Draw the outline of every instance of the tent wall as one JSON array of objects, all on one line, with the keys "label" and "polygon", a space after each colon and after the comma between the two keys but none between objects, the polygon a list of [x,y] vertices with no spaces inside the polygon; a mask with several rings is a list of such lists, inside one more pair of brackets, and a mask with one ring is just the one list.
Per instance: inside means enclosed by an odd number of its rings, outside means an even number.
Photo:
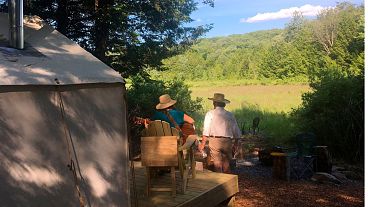
[{"label": "tent wall", "polygon": [[[0,87],[0,196],[0,206],[4,207],[11,206],[35,206],[39,207],[48,206],[58,207],[73,206],[79,206],[78,197],[74,185],[74,179],[71,172],[67,166],[70,162],[67,143],[63,125],[59,104],[60,100],[54,86],[18,86],[13,90],[5,89]],[[78,85],[60,86],[65,108],[65,122],[71,133],[84,182],[80,181],[81,191],[86,194],[85,198],[89,200],[92,206],[130,206],[129,193],[128,143],[127,136],[125,103],[124,98],[125,88],[120,84],[95,85]],[[72,148],[70,148],[72,158],[76,164]],[[24,90],[33,89],[30,91],[21,91],[23,87]]]}]

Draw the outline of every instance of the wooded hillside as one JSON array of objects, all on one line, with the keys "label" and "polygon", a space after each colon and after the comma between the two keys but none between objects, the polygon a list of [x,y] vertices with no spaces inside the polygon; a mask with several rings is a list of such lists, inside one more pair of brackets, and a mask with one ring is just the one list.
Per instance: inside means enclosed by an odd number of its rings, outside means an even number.
[{"label": "wooded hillside", "polygon": [[229,78],[248,78],[257,79],[259,76],[260,63],[262,62],[262,58],[273,43],[283,39],[283,30],[269,30],[265,31],[260,31],[239,35],[233,35],[226,37],[219,37],[199,40],[197,44],[193,45],[190,49],[183,54],[167,59],[163,62],[168,70],[162,73],[170,78],[182,78],[198,80],[215,80]]},{"label": "wooded hillside", "polygon": [[[314,20],[306,19],[300,13],[295,13],[293,19],[281,30],[275,30],[259,31],[246,34],[205,39],[201,39],[187,51],[183,54],[163,60],[167,70],[158,74],[170,79],[176,78],[191,80],[247,79],[262,80],[266,79],[299,82],[307,82],[309,78],[314,79],[332,68],[349,73],[356,74],[362,72],[363,62],[362,49],[364,45],[364,37],[361,36],[364,31],[364,8],[360,6],[355,6],[348,3],[341,3],[334,9],[324,11]],[[152,76],[159,77],[155,71]]]}]

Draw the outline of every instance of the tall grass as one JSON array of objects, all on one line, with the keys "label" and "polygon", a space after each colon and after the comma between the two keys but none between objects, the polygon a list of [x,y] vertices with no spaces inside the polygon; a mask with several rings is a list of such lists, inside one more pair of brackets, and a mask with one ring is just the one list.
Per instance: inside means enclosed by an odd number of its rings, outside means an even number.
[{"label": "tall grass", "polygon": [[197,97],[203,98],[202,105],[204,110],[193,115],[197,123],[196,124],[198,133],[201,133],[205,112],[213,108],[212,102],[207,99],[207,97],[212,97],[214,92],[220,92],[225,94],[225,98],[230,100],[232,102],[226,106],[226,109],[234,113],[240,127],[247,131],[252,125],[252,119],[259,116],[261,120],[259,126],[261,134],[267,139],[268,143],[272,145],[283,144],[290,144],[291,140],[290,138],[298,132],[298,126],[294,124],[294,120],[290,116],[291,109],[298,107],[301,103],[301,94],[311,89],[306,85],[241,85],[237,86],[231,85],[220,86],[210,85],[212,86],[191,87],[192,93],[192,98]]},{"label": "tall grass", "polygon": [[259,128],[259,132],[266,140],[268,144],[273,145],[287,145],[292,144],[292,137],[299,131],[298,127],[294,124],[294,120],[290,116],[288,113],[282,112],[272,112],[261,109],[257,106],[252,105],[241,109],[237,109],[233,112],[239,123],[239,127],[241,127],[247,132],[248,130],[251,134],[251,130],[253,118],[258,117],[260,118]]},{"label": "tall grass", "polygon": [[284,80],[277,79],[277,80],[273,79],[269,79],[263,78],[265,79],[230,79],[210,80],[197,80],[193,81],[189,80],[185,80],[185,83],[191,87],[198,87],[219,86],[236,86],[255,85],[293,85],[308,84],[308,80],[302,80],[298,79],[294,80],[290,79]]}]

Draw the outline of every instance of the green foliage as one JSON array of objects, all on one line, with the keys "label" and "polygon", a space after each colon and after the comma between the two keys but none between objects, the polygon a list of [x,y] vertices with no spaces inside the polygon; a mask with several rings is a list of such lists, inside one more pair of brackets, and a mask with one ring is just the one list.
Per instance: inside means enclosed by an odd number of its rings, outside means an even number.
[{"label": "green foliage", "polygon": [[334,70],[340,71],[346,75],[361,75],[364,67],[364,56],[362,52],[364,47],[364,6],[358,6],[348,3],[340,3],[336,7],[322,11],[316,20],[308,20],[299,13],[295,13],[293,18],[286,26],[285,30],[275,30],[259,31],[241,35],[235,35],[205,39],[201,39],[184,53],[164,60],[164,65],[167,71],[150,73],[155,80],[164,77],[170,79],[178,78],[182,80],[195,81],[243,80],[245,79],[255,81],[259,83],[272,82],[283,82],[289,83],[294,82],[305,83],[309,81],[313,83],[320,81],[322,77]]},{"label": "green foliage", "polygon": [[286,42],[290,42],[298,40],[300,36],[300,34],[304,28],[304,24],[306,23],[306,19],[303,16],[301,12],[294,11],[293,17],[290,22],[286,24],[285,33],[285,40]]},{"label": "green foliage", "polygon": [[336,74],[341,75],[345,77],[362,75],[364,70],[364,64],[362,64],[364,55],[364,39],[362,34],[364,34],[364,7],[356,7],[348,3],[341,3],[335,8],[324,11],[312,25],[313,28],[320,28],[322,25],[326,30],[314,29],[313,33],[315,40],[316,48],[320,47],[322,52],[319,52],[320,56],[317,65],[309,69],[309,77],[312,83],[318,82],[325,77],[333,76]]},{"label": "green foliage", "polygon": [[305,131],[312,131],[316,133],[320,145],[327,145],[336,158],[342,158],[351,161],[362,161],[364,157],[364,79],[361,77],[330,77],[322,80],[319,84],[314,86],[314,92],[306,93],[303,97],[303,106],[293,112],[294,116],[298,119],[300,124]]},{"label": "green foliage", "polygon": [[308,61],[305,58],[304,54],[291,44],[283,42],[278,44],[273,45],[268,51],[264,57],[260,66],[263,70],[260,71],[260,74],[266,78],[286,80],[284,79],[291,79],[299,77],[302,79],[306,80],[307,69],[304,63]]},{"label": "green foliage", "polygon": [[309,71],[309,77],[311,82],[312,92],[306,93],[303,97],[303,105],[292,113],[305,131],[313,131],[317,136],[319,144],[328,145],[334,156],[340,158],[350,161],[362,161],[364,158],[364,50],[364,31],[363,27],[364,7],[356,7],[348,3],[341,3],[335,8],[324,11],[312,24],[315,47],[320,55],[317,63]]},{"label": "green foliage", "polygon": [[132,146],[133,155],[138,155],[140,150],[140,133],[143,127],[142,125],[133,124],[132,122],[134,117],[139,117],[148,118],[152,116],[155,110],[155,106],[159,103],[159,96],[167,93],[175,100],[178,102],[175,105],[177,109],[181,110],[195,118],[197,117],[195,112],[201,111],[202,107],[200,98],[193,100],[191,98],[191,92],[188,88],[182,81],[175,80],[166,82],[162,81],[152,80],[145,76],[137,75],[133,76],[129,80],[129,87],[127,87],[127,96],[129,124],[129,133],[132,139],[131,147]]},{"label": "green foliage", "polygon": [[290,138],[296,133],[297,129],[293,119],[289,114],[290,111],[301,104],[301,94],[310,88],[306,85],[246,85],[227,86],[228,83],[223,81],[214,86],[215,83],[211,81],[211,85],[205,86],[202,82],[200,86],[191,86],[192,93],[192,97],[201,97],[205,98],[202,104],[203,104],[204,112],[200,113],[196,117],[196,126],[200,135],[201,133],[205,112],[213,108],[212,102],[207,99],[207,97],[211,97],[214,92],[223,92],[227,99],[232,102],[226,106],[226,109],[233,112],[239,124],[240,128],[243,128],[246,133],[252,125],[252,120],[257,116],[261,118],[260,126],[260,134],[266,137],[269,144],[274,145],[289,145],[291,141]]},{"label": "green foliage", "polygon": [[[262,117],[263,123],[267,126],[264,130],[269,138],[270,143],[276,143],[288,142],[289,138],[299,130],[296,126],[300,126],[300,130],[314,132],[317,136],[319,144],[328,145],[334,156],[348,160],[363,160],[364,122],[364,6],[356,6],[349,3],[339,3],[336,7],[324,10],[315,20],[308,20],[296,13],[291,21],[286,26],[286,30],[277,30],[261,31],[247,34],[201,40],[184,54],[165,60],[165,66],[170,69],[159,74],[154,74],[155,79],[161,74],[170,79],[179,77],[183,80],[189,80],[192,85],[208,80],[214,88],[213,81],[220,84],[225,84],[231,81],[231,85],[256,82],[268,84],[280,81],[285,82],[292,81],[301,82],[309,80],[312,91],[304,94],[302,106],[292,113],[292,117],[286,114],[270,113],[255,109],[251,107],[237,110],[236,114],[240,117],[244,117],[258,115]],[[293,123],[297,120],[297,124]]]},{"label": "green foliage", "polygon": [[264,55],[273,42],[282,39],[282,30],[270,30],[266,31],[261,31],[240,35],[233,35],[226,37],[222,37],[206,39],[201,39],[186,52],[180,55],[164,60],[164,65],[168,70],[159,73],[153,72],[151,74],[153,78],[158,79],[163,76],[167,79],[179,78],[183,80],[204,80],[247,79],[255,79],[262,78],[259,74],[260,67],[259,66]]},{"label": "green foliage", "polygon": [[262,110],[259,106],[255,105],[248,105],[247,107],[235,110],[234,113],[238,121],[240,126],[246,131],[251,131],[252,121],[255,117],[260,117],[260,124],[259,122],[260,133],[264,135],[269,145],[281,145],[286,146],[294,144],[292,138],[298,131],[298,127],[294,124],[294,121],[292,117],[286,113],[282,112],[273,112]]},{"label": "green foliage", "polygon": [[172,99],[177,100],[177,104],[174,105],[179,109],[190,115],[195,114],[193,113],[202,110],[201,101],[200,97],[194,100],[191,99],[191,92],[188,88],[182,81],[176,80],[166,82],[154,80],[138,75],[131,78],[132,82],[127,91],[127,97],[129,105],[128,110],[131,116],[150,117],[153,113],[155,111],[155,107],[158,103],[158,97],[166,93],[170,95]]},{"label": "green foliage", "polygon": [[[103,1],[93,0],[76,0],[72,1],[66,0],[35,0],[26,2],[24,10],[26,14],[38,15],[58,30],[69,38],[75,41],[98,58],[118,71],[125,77],[139,73],[144,74],[148,68],[159,69],[162,65],[162,59],[170,57],[183,51],[197,39],[211,28],[211,25],[201,25],[196,27],[188,26],[188,23],[194,21],[190,18],[190,14],[197,9],[199,2],[192,0],[156,0],[148,1],[126,0],[107,0]],[[213,6],[214,0],[203,0],[202,3]]]}]

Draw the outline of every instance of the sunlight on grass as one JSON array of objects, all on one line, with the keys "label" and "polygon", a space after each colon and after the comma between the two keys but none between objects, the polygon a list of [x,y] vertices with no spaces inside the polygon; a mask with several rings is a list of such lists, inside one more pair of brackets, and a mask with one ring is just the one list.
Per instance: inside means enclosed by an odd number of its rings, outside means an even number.
[{"label": "sunlight on grass", "polygon": [[246,86],[213,86],[191,87],[192,93],[192,98],[199,97],[204,99],[203,105],[205,110],[212,109],[212,102],[207,100],[208,97],[212,97],[213,93],[217,92],[224,93],[226,98],[232,102],[226,106],[231,111],[244,108],[251,105],[259,106],[260,110],[264,110],[270,112],[283,112],[287,113],[291,111],[291,109],[296,107],[301,104],[301,94],[309,90],[309,86],[305,85],[250,85]]},{"label": "sunlight on grass", "polygon": [[197,80],[195,81],[185,80],[185,83],[191,87],[204,87],[225,86],[237,86],[256,85],[299,85],[303,83],[308,84],[307,80],[304,81],[306,82],[301,82],[301,80],[294,81],[290,80],[281,80],[261,79],[225,79],[223,80],[209,80],[211,81],[205,80]]},{"label": "sunlight on grass", "polygon": [[206,98],[213,96],[213,93],[218,92],[225,94],[225,98],[232,102],[226,106],[227,109],[233,112],[236,117],[240,127],[244,126],[245,130],[249,130],[252,125],[253,117],[261,117],[260,128],[261,133],[267,137],[270,144],[284,144],[289,142],[291,137],[297,132],[298,128],[293,121],[289,114],[293,108],[298,107],[301,103],[301,97],[302,93],[309,91],[309,86],[305,85],[245,85],[241,86],[213,86],[191,87],[192,93],[192,98],[199,97],[203,98],[202,104],[205,111],[194,115],[197,122],[196,124],[200,131],[202,127],[205,112],[213,108],[212,102]]}]

